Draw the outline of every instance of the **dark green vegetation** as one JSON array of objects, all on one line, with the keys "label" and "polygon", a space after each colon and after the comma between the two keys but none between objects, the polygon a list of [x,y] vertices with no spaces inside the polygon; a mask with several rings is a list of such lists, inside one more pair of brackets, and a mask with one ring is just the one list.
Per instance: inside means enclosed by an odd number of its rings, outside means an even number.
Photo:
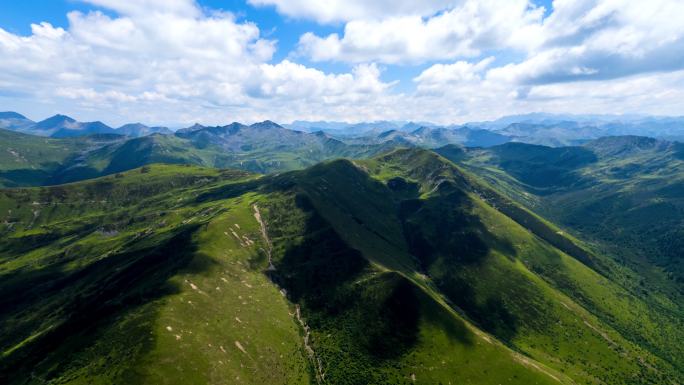
[{"label": "dark green vegetation", "polygon": [[[307,169],[267,176],[178,165],[151,165],[89,181],[53,187],[0,190],[0,382],[12,384],[41,383],[179,383],[468,384],[659,384],[684,382],[684,327],[679,306],[656,287],[638,285],[642,276],[616,262],[610,249],[598,249],[569,236],[513,199],[541,202],[552,187],[587,186],[571,172],[540,188],[544,193],[536,196],[494,162],[496,147],[492,151],[446,148],[439,152],[480,171],[491,182],[495,172],[505,178],[497,187],[431,151],[401,149],[364,161],[334,160]],[[195,147],[228,146],[237,140],[221,142],[221,137],[241,135],[239,127],[180,133],[186,137],[167,137],[180,148],[156,154],[179,154],[189,140]],[[552,154],[553,161],[537,163],[559,170],[566,163],[577,169],[596,164],[604,156],[589,148],[597,159],[577,150]],[[145,150],[126,142],[93,151],[104,159],[138,160]],[[526,156],[520,155],[506,166],[520,175]],[[267,123],[253,132],[275,129]],[[144,162],[170,161],[151,157]],[[122,169],[138,165],[130,161]]]},{"label": "dark green vegetation", "polygon": [[593,246],[607,255],[612,255],[617,262],[642,276],[634,290],[639,291],[647,287],[661,291],[667,298],[660,301],[675,301],[680,307],[684,306],[684,220],[684,158],[682,154],[683,144],[635,136],[601,138],[579,147],[553,148],[520,144],[509,144],[485,150],[472,150],[458,159],[509,196],[560,225],[581,239],[591,242]]}]

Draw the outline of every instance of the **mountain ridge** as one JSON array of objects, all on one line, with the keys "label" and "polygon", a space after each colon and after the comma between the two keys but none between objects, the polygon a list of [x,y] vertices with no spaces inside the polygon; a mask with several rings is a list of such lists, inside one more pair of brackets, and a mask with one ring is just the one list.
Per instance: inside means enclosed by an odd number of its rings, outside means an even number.
[{"label": "mountain ridge", "polygon": [[[253,382],[314,383],[317,376],[333,383],[437,383],[455,379],[483,384],[492,379],[517,383],[645,383],[680,380],[677,317],[666,312],[653,312],[645,300],[598,271],[615,268],[604,254],[595,254],[581,243],[492,189],[475,175],[432,151],[421,149],[397,149],[366,160],[329,160],[300,171],[259,176],[243,172],[156,164],[89,181],[40,189],[0,190],[0,208],[13,207],[0,248],[14,257],[0,266],[9,274],[28,263],[46,266],[41,274],[65,274],[60,292],[40,284],[41,297],[21,296],[14,301],[35,301],[36,318],[23,318],[13,310],[1,313],[14,321],[2,323],[14,340],[3,342],[4,364],[18,363],[7,383],[21,383],[21,365],[33,365],[26,357],[43,361],[30,370],[51,379],[79,378],[117,383],[126,382],[114,368],[128,368],[141,375],[128,378],[137,382],[154,382],[162,377],[181,382],[220,374]],[[88,313],[95,317],[106,309],[116,315],[111,326],[99,322],[86,335],[62,326],[30,338],[43,315],[52,325],[70,325]],[[0,280],[0,293],[44,281],[46,276],[15,274],[13,280]],[[50,338],[80,334],[79,344],[50,349]],[[154,336],[155,344],[144,347],[146,338],[128,340],[118,331],[125,324],[131,335]],[[96,371],[91,354],[111,357],[108,371]],[[225,363],[197,372],[188,368],[218,359]],[[166,280],[176,283],[175,290],[157,291]],[[69,271],[61,266],[78,260],[81,264]],[[75,297],[90,307],[69,306]],[[589,255],[589,259],[571,249],[570,244]],[[66,227],[64,218],[81,217]],[[264,357],[246,366],[254,354]],[[133,278],[141,284],[121,286]],[[157,362],[155,372],[145,365]],[[46,236],[60,229],[58,238]],[[215,317],[220,310],[231,317]]]}]

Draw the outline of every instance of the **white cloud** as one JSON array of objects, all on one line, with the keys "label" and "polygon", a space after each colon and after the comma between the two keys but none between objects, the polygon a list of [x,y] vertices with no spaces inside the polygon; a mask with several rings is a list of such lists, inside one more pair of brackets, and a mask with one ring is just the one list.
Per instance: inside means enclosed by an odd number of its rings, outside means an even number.
[{"label": "white cloud", "polygon": [[528,58],[520,63],[513,63],[492,71],[492,78],[528,84],[544,84],[584,80],[613,79],[643,73],[684,69],[684,2],[672,0],[656,0],[636,3],[630,0],[555,0],[554,11],[544,22],[540,30],[543,39],[529,46]]},{"label": "white cloud", "polygon": [[[390,1],[367,2],[330,0],[324,3],[305,0],[250,0],[255,4],[276,6],[283,14],[326,22],[347,22],[341,35],[302,35],[298,52],[316,61],[339,61],[352,63],[344,73],[329,73],[295,62],[296,54],[281,62],[273,62],[277,41],[264,38],[256,24],[237,20],[233,14],[202,9],[194,0],[82,0],[103,8],[108,12],[70,12],[68,28],[58,28],[47,23],[33,24],[30,36],[19,36],[0,28],[0,105],[23,112],[34,111],[37,119],[56,112],[72,114],[83,120],[103,119],[112,124],[127,122],[220,124],[230,121],[317,119],[354,121],[386,119],[426,120],[447,123],[496,118],[501,115],[538,111],[573,113],[609,113],[634,112],[679,115],[684,108],[684,2],[674,0],[572,0],[556,0],[548,18],[525,0]],[[395,87],[392,64],[425,63],[430,66],[410,82],[416,87]],[[378,64],[390,64],[387,72]]]},{"label": "white cloud", "polygon": [[293,63],[286,60],[276,65],[265,64],[261,65],[261,78],[257,79],[259,88],[255,90],[258,96],[267,97],[297,98],[304,99],[319,99],[328,100],[336,102],[357,100],[366,96],[378,94],[387,90],[390,85],[379,81],[380,72],[376,65],[359,65],[354,68],[352,73],[338,75],[325,73],[316,69],[306,67],[302,65]]},{"label": "white cloud", "polygon": [[[419,13],[396,16],[391,13],[385,17],[352,19],[345,24],[343,33],[324,36],[307,33],[301,36],[297,52],[315,61],[364,62],[379,62],[393,64],[411,64],[434,61],[474,58],[494,52],[524,59],[493,71],[491,75],[529,85],[571,81],[609,79],[657,71],[670,71],[684,68],[684,2],[676,0],[655,0],[644,2],[629,0],[554,0],[552,13],[544,20],[542,8],[532,6],[527,0],[463,0],[446,8],[438,14],[426,16]],[[280,0],[277,5],[285,10],[290,1]]]},{"label": "white cloud", "polygon": [[[77,111],[92,118],[101,118],[105,111],[118,122],[146,119],[153,122],[185,122],[224,123],[230,120],[254,120],[268,114],[271,119],[278,119],[289,110],[287,104],[302,103],[306,105],[360,100],[369,95],[385,92],[390,85],[380,81],[380,72],[375,65],[357,66],[351,73],[329,74],[287,61],[270,65],[276,42],[262,38],[258,27],[253,23],[239,22],[229,13],[205,13],[191,0],[151,0],[139,1],[87,0],[92,3],[115,12],[115,17],[96,11],[86,13],[72,12],[68,14],[69,25],[67,29],[57,28],[47,23],[33,25],[31,36],[19,36],[0,29],[0,94],[18,90],[37,103],[53,104],[55,110],[66,105],[67,109],[55,112]],[[281,110],[270,108],[280,104]]]},{"label": "white cloud", "polygon": [[[418,92],[411,98],[416,111],[431,110],[435,120],[447,116],[441,122],[456,121],[461,122],[492,119],[500,116],[542,111],[554,113],[595,114],[620,114],[639,113],[661,115],[680,115],[684,105],[684,70],[665,73],[655,73],[641,74],[607,80],[592,80],[576,82],[542,84],[531,86],[517,83],[515,78],[508,79],[495,76],[497,68],[488,68],[489,61],[485,59],[479,63],[459,62],[448,65],[433,65],[414,79]],[[419,118],[430,120],[426,115]]]},{"label": "white cloud", "polygon": [[342,38],[337,34],[320,37],[312,33],[306,33],[300,39],[298,52],[316,61],[329,61],[361,62],[376,61],[387,63],[412,63],[461,57],[474,57],[489,49],[512,48],[523,49],[539,38],[535,31],[539,28],[543,15],[543,8],[532,7],[528,0],[465,0],[455,7],[431,17],[424,18],[419,14],[384,18],[380,20],[354,20],[346,23]]},{"label": "white cloud", "polygon": [[437,64],[429,67],[413,80],[418,84],[418,93],[425,94],[435,93],[440,94],[444,93],[445,88],[451,87],[454,85],[463,86],[465,85],[470,86],[477,85],[482,82],[484,73],[487,68],[494,60],[493,56],[476,63],[472,63],[465,61],[461,61],[451,64]]}]

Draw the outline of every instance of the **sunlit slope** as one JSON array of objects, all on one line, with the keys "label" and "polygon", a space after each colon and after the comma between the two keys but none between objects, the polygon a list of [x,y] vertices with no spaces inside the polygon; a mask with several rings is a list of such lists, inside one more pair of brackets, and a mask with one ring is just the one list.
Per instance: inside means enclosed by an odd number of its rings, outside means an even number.
[{"label": "sunlit slope", "polygon": [[264,177],[239,172],[155,165],[96,180],[49,188],[1,191],[0,212],[6,217],[0,247],[0,268],[2,372],[7,383],[202,383],[331,383],[335,384],[410,383],[536,384],[571,383],[593,384],[682,382],[677,341],[682,339],[681,319],[657,312],[598,271],[604,260],[538,217],[517,206],[504,207],[501,196],[441,156],[425,150],[399,150],[366,162],[330,161],[305,170]]},{"label": "sunlit slope", "polygon": [[483,328],[535,358],[587,382],[602,381],[607,383],[663,381],[658,375],[669,373],[681,378],[682,348],[678,343],[683,337],[682,318],[677,314],[654,307],[597,272],[607,262],[605,257],[593,254],[575,240],[566,236],[542,219],[514,204],[444,159],[426,151],[400,150],[363,165],[395,190],[401,201],[400,211],[407,240],[422,269],[447,298]]},{"label": "sunlit slope", "polygon": [[[90,182],[47,188],[3,191],[0,206],[5,218],[1,247],[2,335],[2,377],[4,383],[179,383],[305,383],[315,383],[317,379],[331,383],[436,382],[462,378],[474,383],[486,383],[488,379],[519,384],[568,382],[562,375],[522,357],[467,324],[435,295],[403,275],[381,268],[350,247],[311,206],[298,207],[295,187],[245,174],[187,167],[157,165]],[[306,258],[348,256],[356,282],[325,261],[312,267]],[[288,209],[282,224],[276,216],[279,207]],[[255,214],[261,206],[265,233]],[[310,278],[327,275],[335,279],[320,282]],[[276,270],[269,270],[269,247]],[[331,253],[319,253],[321,243]],[[319,222],[315,229],[301,224]],[[299,290],[295,282],[305,282]]]},{"label": "sunlit slope", "polygon": [[450,158],[463,164],[514,199],[553,220],[586,241],[591,241],[622,265],[626,266],[643,276],[641,289],[661,291],[684,308],[684,260],[681,253],[684,230],[681,219],[684,208],[684,144],[634,136],[602,138],[588,143],[581,147],[553,148],[514,143],[488,149],[471,150],[457,159]]},{"label": "sunlit slope", "polygon": [[315,373],[321,382],[341,384],[412,383],[488,383],[492,381],[504,383],[572,383],[565,376],[514,352],[465,321],[417,274],[406,275],[401,260],[388,264],[387,255],[372,255],[373,248],[356,249],[349,246],[356,243],[369,245],[374,239],[361,240],[368,235],[365,229],[338,229],[339,222],[331,222],[313,200],[309,196],[304,185],[279,198],[262,203],[274,246],[273,254],[275,270],[269,273],[277,283],[286,290],[290,299],[298,304],[302,315],[311,332],[309,340]]},{"label": "sunlit slope", "polygon": [[262,273],[263,262],[258,251],[260,232],[247,197],[197,204],[194,197],[206,187],[216,183],[228,184],[253,178],[247,174],[192,168],[153,165],[147,173],[136,170],[121,176],[54,188],[2,191],[0,201],[5,222],[0,249],[0,290],[2,294],[1,371],[4,383],[121,383],[187,384],[234,383],[309,383],[309,372],[297,323],[292,319],[288,302]]}]

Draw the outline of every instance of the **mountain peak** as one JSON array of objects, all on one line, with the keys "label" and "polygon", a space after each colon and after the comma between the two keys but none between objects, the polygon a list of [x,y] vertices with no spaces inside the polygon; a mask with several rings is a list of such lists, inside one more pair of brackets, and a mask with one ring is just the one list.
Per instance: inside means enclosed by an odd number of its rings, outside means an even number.
[{"label": "mountain peak", "polygon": [[77,122],[76,120],[70,117],[65,115],[58,114],[36,123],[35,128],[42,130],[54,130],[62,128],[72,128]]},{"label": "mountain peak", "polygon": [[265,121],[253,124],[250,126],[251,128],[266,129],[278,128],[282,128],[283,127],[274,122],[269,120],[265,120]]},{"label": "mountain peak", "polygon": [[76,120],[68,116],[60,114],[56,114],[37,123],[40,124],[52,124],[60,122],[76,122]]},{"label": "mountain peak", "polygon": [[238,122],[233,122],[228,125],[227,125],[223,127],[237,129],[245,127],[248,127],[243,124]]},{"label": "mountain peak", "polygon": [[132,123],[126,124],[118,128],[118,130],[125,129],[138,129],[147,128],[149,127],[139,122],[137,123]]},{"label": "mountain peak", "polygon": [[398,130],[394,129],[390,129],[379,134],[378,137],[378,138],[383,139],[389,137],[398,132]]},{"label": "mountain peak", "polygon": [[415,129],[412,131],[411,132],[412,135],[421,135],[432,131],[433,129],[429,127],[423,126],[419,126],[419,127]]},{"label": "mountain peak", "polygon": [[0,119],[18,119],[27,120],[28,118],[18,113],[11,111],[8,111],[4,112],[0,112]]},{"label": "mountain peak", "polygon": [[75,122],[76,120],[68,116],[61,114],[57,114],[45,120],[55,120],[71,122]]},{"label": "mountain peak", "polygon": [[150,127],[144,124],[140,123],[129,123],[131,124],[126,124],[116,129],[116,133],[122,134],[131,137],[139,137],[148,135],[157,134],[167,135],[174,133],[166,127]]},{"label": "mountain peak", "polygon": [[207,127],[199,124],[200,123],[195,123],[195,124],[189,127],[183,128],[178,130],[177,133],[181,134],[185,134],[195,132],[203,129]]}]

